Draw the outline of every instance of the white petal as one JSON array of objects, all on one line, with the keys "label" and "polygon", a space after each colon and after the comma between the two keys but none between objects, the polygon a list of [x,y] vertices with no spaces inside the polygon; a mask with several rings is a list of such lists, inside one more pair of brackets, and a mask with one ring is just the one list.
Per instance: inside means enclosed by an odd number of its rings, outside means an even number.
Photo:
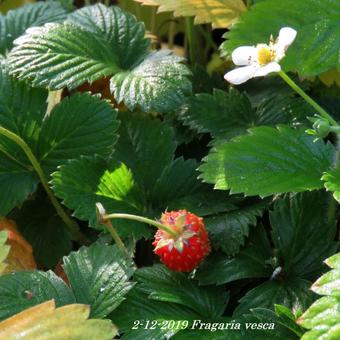
[{"label": "white petal", "polygon": [[247,65],[251,65],[252,61],[256,60],[257,51],[255,47],[251,46],[242,46],[235,49],[232,54],[232,59],[235,65],[242,66]]},{"label": "white petal", "polygon": [[276,44],[277,47],[282,48],[285,50],[292,44],[296,37],[297,33],[298,32],[294,29],[289,27],[283,27],[285,28],[281,28]]},{"label": "white petal", "polygon": [[252,66],[247,66],[243,67],[237,68],[225,74],[224,78],[229,82],[235,85],[238,85],[243,83],[247,81],[253,77],[257,69],[256,67]]},{"label": "white petal", "polygon": [[266,76],[267,75],[270,73],[274,72],[278,72],[282,69],[281,68],[279,64],[275,62],[271,62],[257,69],[257,70],[254,75],[254,77]]}]

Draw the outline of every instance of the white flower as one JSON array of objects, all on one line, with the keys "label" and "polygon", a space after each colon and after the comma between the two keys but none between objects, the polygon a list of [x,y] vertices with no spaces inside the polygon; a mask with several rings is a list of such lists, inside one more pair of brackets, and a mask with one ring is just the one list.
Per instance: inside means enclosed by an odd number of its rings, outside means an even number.
[{"label": "white flower", "polygon": [[265,76],[270,73],[275,72],[279,72],[281,68],[278,62],[285,56],[285,52],[295,39],[297,31],[289,27],[285,27],[280,29],[279,36],[275,42],[271,36],[269,44],[259,44],[256,46],[242,46],[235,49],[232,54],[232,59],[235,65],[244,66],[244,67],[237,68],[225,74],[224,78],[231,83],[237,85],[245,82],[254,77]]}]

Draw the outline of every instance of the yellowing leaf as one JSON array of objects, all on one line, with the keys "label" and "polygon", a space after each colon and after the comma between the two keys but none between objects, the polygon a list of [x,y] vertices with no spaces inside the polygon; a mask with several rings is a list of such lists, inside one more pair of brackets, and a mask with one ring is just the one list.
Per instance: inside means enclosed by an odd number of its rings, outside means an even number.
[{"label": "yellowing leaf", "polygon": [[9,10],[14,9],[18,7],[22,6],[26,4],[35,2],[35,0],[2,0],[4,1],[0,1],[0,12],[5,13]]},{"label": "yellowing leaf", "polygon": [[195,16],[195,24],[211,23],[213,28],[229,28],[237,21],[242,12],[246,11],[246,6],[242,0],[168,0],[134,0],[137,2],[150,6],[159,6],[158,12],[162,12],[173,11],[175,17],[188,16]]},{"label": "yellowing leaf", "polygon": [[117,330],[110,320],[100,320],[94,319],[88,320],[90,310],[89,306],[81,304],[71,304],[59,308],[55,308],[55,303],[53,299],[25,310],[7,319],[0,323],[0,339],[12,340],[16,339],[33,340],[57,340],[72,339],[93,340],[91,339],[111,340],[117,334]]},{"label": "yellowing leaf", "polygon": [[340,87],[340,72],[335,69],[332,69],[319,75],[320,80],[327,86],[329,87],[334,84],[335,84]]},{"label": "yellowing leaf", "polygon": [[27,270],[36,269],[37,266],[33,256],[33,251],[31,246],[21,235],[18,231],[14,222],[10,220],[4,218],[0,220],[0,230],[6,230],[8,234],[8,238],[6,244],[10,246],[10,250],[8,256],[4,262],[6,265],[4,272],[7,273],[20,270]]},{"label": "yellowing leaf", "polygon": [[10,248],[11,247],[5,244],[7,239],[8,235],[6,231],[1,231],[0,234],[0,274],[3,272],[6,267],[6,263],[4,263],[4,262],[8,255]]}]

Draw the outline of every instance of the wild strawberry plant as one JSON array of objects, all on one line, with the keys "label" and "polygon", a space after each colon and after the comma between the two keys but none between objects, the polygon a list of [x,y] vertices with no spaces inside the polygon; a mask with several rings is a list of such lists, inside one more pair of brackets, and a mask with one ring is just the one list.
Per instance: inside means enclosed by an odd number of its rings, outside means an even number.
[{"label": "wild strawberry plant", "polygon": [[[62,0],[51,0],[26,5],[5,13],[7,3],[0,4],[0,139],[0,338],[107,339],[187,339],[192,336],[201,339],[337,339],[339,332],[339,296],[338,249],[338,204],[340,200],[339,139],[339,4],[337,0],[186,1],[137,0],[133,6],[128,1],[96,3]],[[136,3],[159,7],[159,12],[172,11],[176,19],[157,24],[156,7],[145,8]],[[169,34],[157,36],[163,26],[169,25]],[[325,258],[333,270],[323,275]],[[144,24],[140,19],[142,12],[150,18]]]}]

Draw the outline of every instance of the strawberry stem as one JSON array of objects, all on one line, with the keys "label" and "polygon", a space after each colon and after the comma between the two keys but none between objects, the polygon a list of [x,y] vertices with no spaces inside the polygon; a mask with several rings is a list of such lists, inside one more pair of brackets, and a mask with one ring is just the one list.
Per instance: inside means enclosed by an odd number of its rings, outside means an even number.
[{"label": "strawberry stem", "polygon": [[106,214],[101,217],[105,220],[112,219],[125,219],[132,220],[148,224],[156,227],[168,233],[173,236],[177,236],[177,232],[168,227],[154,220],[136,215],[120,213],[114,213],[112,214]]},{"label": "strawberry stem", "polygon": [[[142,217],[137,215],[121,213],[107,214],[106,211],[101,203],[96,203],[96,208],[97,220],[101,223],[106,225],[107,227],[107,223],[111,219],[125,219],[132,220],[148,224],[156,227],[166,232],[171,235],[176,237],[178,235],[175,231],[168,227],[162,224],[161,223],[148,218]],[[112,232],[109,230],[112,236],[113,236]],[[113,229],[112,225],[111,226]]]}]

